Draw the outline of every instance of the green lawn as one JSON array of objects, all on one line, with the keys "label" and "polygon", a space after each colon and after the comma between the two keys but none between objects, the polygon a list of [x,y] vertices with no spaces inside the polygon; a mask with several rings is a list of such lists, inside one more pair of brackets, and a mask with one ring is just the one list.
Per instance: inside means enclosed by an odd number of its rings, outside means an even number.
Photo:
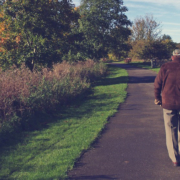
[{"label": "green lawn", "polygon": [[5,180],[61,180],[66,178],[68,170],[72,169],[76,160],[80,157],[83,151],[88,149],[97,137],[100,135],[103,128],[108,122],[108,118],[116,112],[120,103],[124,102],[126,95],[126,91],[128,78],[128,74],[125,70],[115,67],[109,66],[109,75],[105,78],[99,81],[94,84],[93,91],[89,96],[84,99],[78,100],[66,108],[62,108],[56,115],[42,116],[38,118],[44,118],[45,124],[44,122],[43,128],[32,131],[24,132],[19,133],[12,137],[11,140],[1,147],[0,152],[1,153],[0,160],[0,179]]}]

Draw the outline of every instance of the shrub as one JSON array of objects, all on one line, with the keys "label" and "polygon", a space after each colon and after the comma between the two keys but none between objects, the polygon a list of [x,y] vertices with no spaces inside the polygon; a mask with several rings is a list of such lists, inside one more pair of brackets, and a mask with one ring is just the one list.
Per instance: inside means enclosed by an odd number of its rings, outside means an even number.
[{"label": "shrub", "polygon": [[58,64],[54,64],[52,69],[44,68],[40,71],[31,71],[23,65],[19,68],[14,67],[4,72],[0,69],[0,84],[1,82],[0,91],[0,128],[4,126],[4,123],[8,122],[13,126],[17,121],[21,121],[24,114],[32,115],[36,112],[46,112],[48,113],[56,109],[57,105],[63,105],[85,92],[90,88],[91,83],[101,76],[105,75],[106,70],[106,66],[102,63],[98,63],[91,60],[88,60],[84,62],[79,62],[71,64],[66,62],[63,62]]}]

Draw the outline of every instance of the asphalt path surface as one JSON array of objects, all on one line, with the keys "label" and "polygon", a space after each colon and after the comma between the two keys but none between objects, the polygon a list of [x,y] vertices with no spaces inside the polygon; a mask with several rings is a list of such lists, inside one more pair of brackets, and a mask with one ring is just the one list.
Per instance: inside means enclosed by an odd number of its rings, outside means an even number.
[{"label": "asphalt path surface", "polygon": [[142,69],[123,64],[118,64],[118,66],[127,70],[129,75],[129,81],[127,90],[128,94],[126,101],[120,105],[119,110],[110,120],[101,136],[93,146],[93,147],[84,154],[76,164],[73,170],[68,173],[69,179],[76,180],[180,180],[180,167],[173,167],[172,163],[168,156],[165,139],[165,132],[162,111],[161,107],[154,105],[153,83],[156,76],[156,73],[150,70]]}]

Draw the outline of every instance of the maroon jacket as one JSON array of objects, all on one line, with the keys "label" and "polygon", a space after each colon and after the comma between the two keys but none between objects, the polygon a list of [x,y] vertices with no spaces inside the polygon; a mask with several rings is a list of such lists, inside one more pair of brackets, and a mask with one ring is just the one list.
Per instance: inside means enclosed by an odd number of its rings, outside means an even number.
[{"label": "maroon jacket", "polygon": [[155,80],[154,85],[154,89],[155,99],[161,100],[162,98],[162,106],[164,109],[175,110],[180,110],[180,56],[176,56],[172,62],[169,62],[162,65],[160,70]]}]

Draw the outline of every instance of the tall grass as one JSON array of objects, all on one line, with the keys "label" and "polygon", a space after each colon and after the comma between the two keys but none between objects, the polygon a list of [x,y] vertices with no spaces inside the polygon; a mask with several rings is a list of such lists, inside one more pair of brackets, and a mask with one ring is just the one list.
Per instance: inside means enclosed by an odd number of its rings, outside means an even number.
[{"label": "tall grass", "polygon": [[101,63],[97,63],[91,60],[87,60],[89,61],[75,63],[71,64],[64,62],[54,65],[52,69],[44,68],[40,71],[34,71],[32,72],[27,68],[24,65],[19,68],[12,67],[11,69],[4,72],[0,69],[0,130],[2,130],[5,125],[15,126],[22,121],[22,117],[26,115],[30,115],[36,112],[50,112],[56,110],[57,105],[61,105],[66,104],[74,98],[82,94],[87,91],[90,87],[92,82],[96,79],[104,75],[106,71],[106,66]]}]

